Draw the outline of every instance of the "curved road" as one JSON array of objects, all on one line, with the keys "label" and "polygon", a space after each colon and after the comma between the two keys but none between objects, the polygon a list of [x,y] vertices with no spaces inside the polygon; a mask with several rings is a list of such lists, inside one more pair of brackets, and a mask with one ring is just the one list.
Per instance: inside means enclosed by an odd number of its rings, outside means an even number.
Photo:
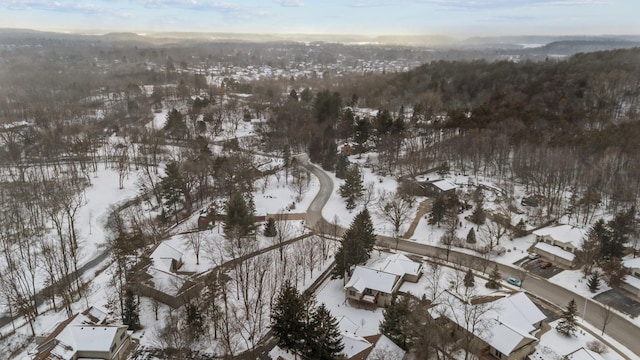
[{"label": "curved road", "polygon": [[[527,272],[519,268],[490,261],[486,268],[492,268],[496,263],[503,277],[512,276],[523,280],[523,289],[543,299],[560,308],[564,308],[571,299],[575,299],[580,313],[588,323],[598,329],[598,336],[602,327],[605,316],[605,308],[598,302],[588,299],[565,288],[550,282],[545,279]],[[322,229],[321,223],[328,224],[322,216],[322,209],[329,199],[333,191],[333,181],[323,170],[308,161],[307,155],[296,155],[300,163],[317,177],[320,183],[320,190],[310,205],[307,212],[307,223],[315,229]],[[640,328],[623,315],[618,314],[614,309],[610,313],[610,319],[606,326],[606,334],[640,357],[640,343],[638,336],[640,332]],[[392,237],[377,235],[377,245],[396,249],[423,256],[447,260],[446,249],[401,238],[397,240]],[[476,256],[464,253],[451,249],[448,258],[450,262],[466,266],[482,272],[482,262],[486,260]],[[585,301],[587,303],[585,312]]]}]

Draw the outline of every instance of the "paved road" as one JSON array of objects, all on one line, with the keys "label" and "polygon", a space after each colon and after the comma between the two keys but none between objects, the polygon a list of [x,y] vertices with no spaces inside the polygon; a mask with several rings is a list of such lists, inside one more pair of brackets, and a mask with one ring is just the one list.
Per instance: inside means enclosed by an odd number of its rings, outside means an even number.
[{"label": "paved road", "polygon": [[[511,276],[523,279],[523,289],[538,297],[542,298],[563,309],[571,299],[575,299],[581,316],[586,315],[586,321],[595,327],[601,329],[605,315],[605,309],[601,304],[577,294],[565,288],[550,282],[543,278],[526,272],[518,268],[497,263],[498,268],[503,278]],[[640,342],[638,336],[640,329],[625,316],[611,311],[609,322],[606,327],[606,334],[612,337],[640,357]],[[420,255],[446,260],[446,253],[445,249],[404,239],[399,239],[396,249]],[[481,266],[482,258],[452,250],[449,256],[449,261],[482,271]],[[396,241],[392,237],[378,236],[377,245],[392,247],[396,247]],[[496,264],[492,262],[487,268],[491,268]],[[585,301],[588,301],[585,312]]]}]

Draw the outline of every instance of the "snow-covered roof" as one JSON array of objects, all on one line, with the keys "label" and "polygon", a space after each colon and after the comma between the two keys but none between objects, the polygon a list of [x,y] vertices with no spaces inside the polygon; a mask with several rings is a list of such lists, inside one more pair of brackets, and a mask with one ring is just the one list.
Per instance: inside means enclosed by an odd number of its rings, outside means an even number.
[{"label": "snow-covered roof", "polygon": [[[502,353],[505,354],[511,354],[523,341],[527,343],[538,340],[531,333],[536,330],[534,324],[547,318],[528,297],[522,291],[509,296],[505,296],[493,301],[489,306],[485,313],[481,315],[486,322],[486,326],[485,330],[476,335],[485,342]],[[464,311],[462,302],[458,301],[454,304],[459,304],[460,309],[446,309],[444,315],[454,322],[464,327],[464,319],[460,316]]]},{"label": "snow-covered roof", "polygon": [[163,270],[158,269],[154,267],[149,267],[147,270],[147,274],[151,275],[151,281],[153,284],[155,289],[170,295],[175,296],[178,294],[187,281],[181,277]]},{"label": "snow-covered roof", "polygon": [[509,354],[516,349],[521,342],[526,339],[535,341],[537,339],[530,334],[536,329],[535,324],[547,318],[532,301],[521,291],[510,296],[504,297],[494,301],[492,309],[487,314],[492,320],[488,327],[488,332],[487,336],[481,336],[486,342],[504,354]]},{"label": "snow-covered roof", "polygon": [[640,290],[640,279],[634,276],[629,276],[629,275],[625,277],[624,282],[639,290]]},{"label": "snow-covered roof", "polygon": [[483,340],[503,354],[511,354],[525,338],[534,341],[538,340],[535,337],[521,330],[504,323],[496,319],[492,319],[488,325],[488,332],[485,336],[481,336]]},{"label": "snow-covered roof", "polygon": [[68,326],[68,330],[72,338],[73,342],[67,344],[73,344],[77,352],[78,351],[91,351],[108,352],[113,342],[117,332],[122,326],[96,326],[76,325]]},{"label": "snow-covered roof", "polygon": [[584,237],[585,237],[586,233],[583,229],[569,225],[563,224],[562,225],[558,225],[544,228],[533,231],[533,234],[537,236],[546,236],[550,237],[556,241],[573,244],[576,248],[580,246]]},{"label": "snow-covered roof", "polygon": [[566,358],[568,360],[604,360],[604,357],[603,357],[599,354],[581,347],[577,350],[567,355]]},{"label": "snow-covered roof", "polygon": [[[374,343],[374,347],[371,354],[374,359],[378,359],[383,357],[386,359],[403,359],[406,352],[387,337],[384,335],[379,335],[378,339]],[[374,337],[367,337],[368,340],[373,341]]]},{"label": "snow-covered roof", "polygon": [[400,276],[393,274],[357,265],[348,283],[345,285],[344,289],[353,288],[362,293],[366,288],[391,294]]},{"label": "snow-covered roof", "polygon": [[632,259],[628,259],[623,262],[624,266],[631,269],[635,269],[640,268],[640,258],[634,258]]},{"label": "snow-covered roof", "polygon": [[376,270],[380,270],[389,273],[397,275],[402,277],[406,274],[418,276],[422,268],[422,264],[414,261],[410,259],[403,254],[398,253],[389,256],[379,263],[373,266]]},{"label": "snow-covered roof", "polygon": [[342,316],[337,318],[338,322],[338,326],[341,332],[355,335],[359,327],[356,323],[351,320],[346,316]]},{"label": "snow-covered roof", "polygon": [[561,248],[560,247],[541,242],[538,242],[535,246],[535,248],[544,251],[572,262],[574,260],[575,256],[573,253],[566,251]]},{"label": "snow-covered roof", "polygon": [[432,182],[432,185],[444,192],[452,190],[457,188],[457,186],[447,180],[440,180]]},{"label": "snow-covered roof", "polygon": [[168,258],[177,260],[181,260],[183,253],[178,250],[164,242],[161,242],[152,253],[150,257],[153,259],[158,258]]},{"label": "snow-covered roof", "polygon": [[155,267],[160,270],[165,271],[172,271],[172,265],[174,260],[178,262],[181,260],[183,254],[179,251],[173,247],[169,245],[164,242],[161,242],[152,253],[150,257],[152,260]]},{"label": "snow-covered roof", "polygon": [[349,359],[362,352],[370,348],[372,344],[362,337],[343,333],[342,338],[344,346],[342,353]]}]

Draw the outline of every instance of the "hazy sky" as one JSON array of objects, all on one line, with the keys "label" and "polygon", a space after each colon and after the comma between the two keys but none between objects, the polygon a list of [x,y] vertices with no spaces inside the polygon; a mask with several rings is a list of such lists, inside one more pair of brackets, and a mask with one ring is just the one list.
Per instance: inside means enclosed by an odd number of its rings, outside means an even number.
[{"label": "hazy sky", "polygon": [[389,34],[440,34],[456,36],[544,34],[590,35],[595,34],[640,34],[640,0],[214,0],[96,0],[92,1],[44,0],[0,0],[0,27],[13,27],[49,30],[165,31],[308,33]]}]

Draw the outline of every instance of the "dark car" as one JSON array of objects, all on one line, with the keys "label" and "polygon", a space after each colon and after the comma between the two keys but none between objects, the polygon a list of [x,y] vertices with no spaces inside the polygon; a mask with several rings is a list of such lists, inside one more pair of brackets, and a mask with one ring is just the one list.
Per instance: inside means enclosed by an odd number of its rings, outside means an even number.
[{"label": "dark car", "polygon": [[553,265],[549,262],[541,262],[539,266],[541,269],[545,269],[550,267]]}]

